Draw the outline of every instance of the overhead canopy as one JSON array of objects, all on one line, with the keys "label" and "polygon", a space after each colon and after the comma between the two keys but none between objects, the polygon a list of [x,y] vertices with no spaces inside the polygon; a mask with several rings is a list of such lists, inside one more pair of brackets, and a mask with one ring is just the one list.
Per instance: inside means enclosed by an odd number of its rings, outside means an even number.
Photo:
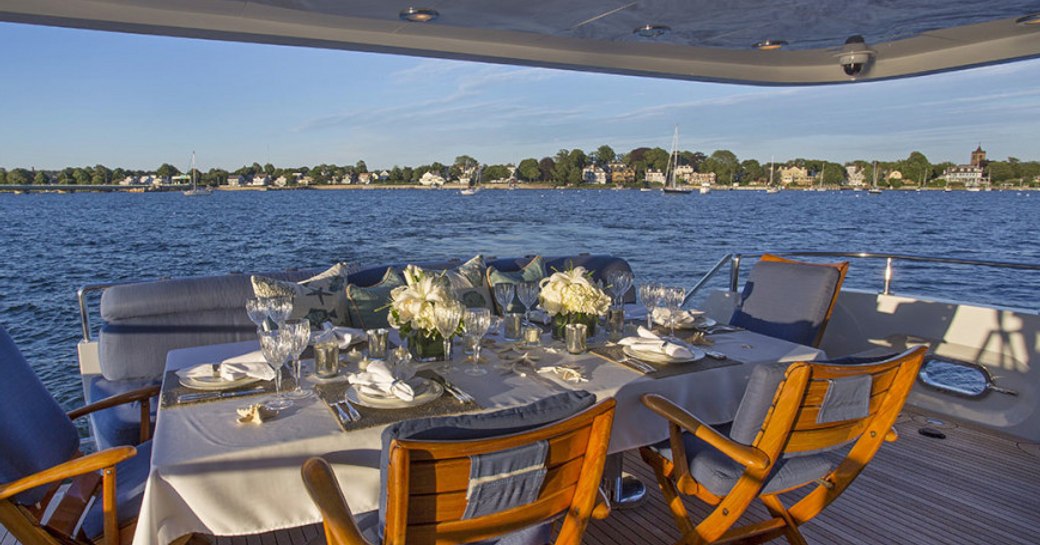
[{"label": "overhead canopy", "polygon": [[[381,0],[0,0],[0,20],[112,31],[390,53],[670,78],[776,85],[852,82],[839,65],[838,53],[849,36],[862,35],[874,58],[855,79],[861,81],[909,76],[1040,56],[1040,25],[1016,20],[1040,12],[1040,1],[916,0],[485,0],[401,0],[397,3]],[[434,9],[438,17],[423,24],[402,20],[401,11],[409,7]],[[787,42],[781,50],[757,50],[751,45],[769,40]],[[655,26],[641,34],[634,31],[647,25]]]}]

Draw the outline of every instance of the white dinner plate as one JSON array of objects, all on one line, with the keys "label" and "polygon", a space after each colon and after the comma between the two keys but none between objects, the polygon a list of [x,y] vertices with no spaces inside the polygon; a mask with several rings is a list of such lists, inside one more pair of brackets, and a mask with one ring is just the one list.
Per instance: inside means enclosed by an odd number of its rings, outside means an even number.
[{"label": "white dinner plate", "polygon": [[180,384],[185,387],[193,389],[217,391],[231,389],[255,383],[261,380],[254,377],[245,377],[234,380],[226,380],[218,375],[213,376],[191,377],[178,377]]},{"label": "white dinner plate", "polygon": [[693,347],[687,347],[693,355],[692,359],[676,358],[660,352],[639,350],[630,346],[623,346],[623,352],[629,356],[641,360],[654,363],[668,364],[677,363],[686,363],[700,360],[705,357],[705,353],[701,350]]},{"label": "white dinner plate", "polygon": [[415,395],[412,401],[405,401],[396,397],[384,397],[361,393],[354,385],[350,386],[346,391],[346,396],[350,402],[369,408],[384,409],[391,409],[417,407],[431,402],[439,398],[443,393],[443,388],[440,384],[421,377],[418,377],[409,382],[415,391]]}]

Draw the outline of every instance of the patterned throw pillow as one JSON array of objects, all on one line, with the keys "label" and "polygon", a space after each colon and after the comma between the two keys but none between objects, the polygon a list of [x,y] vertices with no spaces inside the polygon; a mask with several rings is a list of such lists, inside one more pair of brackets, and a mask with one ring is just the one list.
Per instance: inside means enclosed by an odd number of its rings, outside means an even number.
[{"label": "patterned throw pillow", "polygon": [[369,329],[389,327],[388,321],[390,293],[394,288],[405,285],[403,278],[389,266],[381,281],[373,286],[362,287],[349,283],[344,290],[347,301],[347,306],[352,327]]},{"label": "patterned throw pillow", "polygon": [[277,280],[261,276],[252,276],[251,280],[255,297],[272,297],[281,296],[293,298],[293,309],[290,319],[307,318],[313,327],[320,328],[324,322],[329,321],[338,326],[348,326],[347,302],[344,290],[348,275],[357,270],[356,266],[345,263],[338,263],[329,269],[315,276],[297,283]]},{"label": "patterned throw pillow", "polygon": [[481,307],[494,310],[493,297],[485,281],[487,267],[482,256],[478,255],[456,268],[447,270],[445,274],[457,296],[466,308]]},{"label": "patterned throw pillow", "polygon": [[[496,283],[510,283],[515,284],[520,282],[533,281],[537,282],[546,277],[544,259],[540,256],[536,256],[526,265],[518,271],[510,272],[499,271],[492,266],[487,266],[487,284],[492,293],[491,297],[493,298],[493,288]],[[519,302],[514,296],[514,301],[509,307],[509,312],[515,312],[523,308]],[[495,307],[497,309],[498,305],[496,300]],[[497,312],[502,312],[499,308]]]}]

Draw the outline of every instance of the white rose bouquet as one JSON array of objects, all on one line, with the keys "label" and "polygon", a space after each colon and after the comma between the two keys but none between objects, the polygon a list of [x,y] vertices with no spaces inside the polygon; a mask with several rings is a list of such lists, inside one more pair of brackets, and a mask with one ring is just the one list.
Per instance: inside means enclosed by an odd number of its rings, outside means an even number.
[{"label": "white rose bouquet", "polygon": [[553,318],[553,335],[562,339],[564,326],[571,323],[584,323],[588,328],[588,334],[593,336],[598,318],[606,313],[610,305],[610,297],[590,280],[591,274],[583,267],[577,267],[564,271],[555,273],[541,281],[540,304]]},{"label": "white rose bouquet", "polygon": [[388,320],[390,326],[400,331],[401,336],[409,338],[409,348],[413,355],[422,362],[444,357],[443,338],[436,328],[434,315],[436,307],[449,305],[461,306],[452,293],[446,278],[442,275],[432,274],[414,265],[408,265],[403,272],[406,285],[398,287],[391,291]]}]

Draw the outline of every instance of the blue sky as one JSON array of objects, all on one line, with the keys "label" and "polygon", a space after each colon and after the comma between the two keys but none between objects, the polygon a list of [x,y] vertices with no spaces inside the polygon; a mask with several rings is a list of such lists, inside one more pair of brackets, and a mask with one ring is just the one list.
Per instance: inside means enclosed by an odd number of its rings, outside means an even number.
[{"label": "blue sky", "polygon": [[918,149],[932,161],[966,162],[970,151],[981,142],[992,158],[1040,159],[1036,143],[1040,119],[1040,61],[1029,61],[912,79],[823,87],[757,87],[664,80],[338,51],[129,35],[0,23],[3,81],[0,87],[0,167],[54,168],[100,164],[150,170],[167,161],[186,169],[193,149],[197,150],[199,168],[236,168],[255,161],[283,167],[364,161],[371,167],[448,162],[465,153],[487,163],[513,162],[578,147],[589,152],[604,143],[621,152],[640,146],[669,147],[673,125],[680,125],[682,148],[706,152],[729,148],[742,159],[821,158],[839,162],[857,159],[896,160]]}]

